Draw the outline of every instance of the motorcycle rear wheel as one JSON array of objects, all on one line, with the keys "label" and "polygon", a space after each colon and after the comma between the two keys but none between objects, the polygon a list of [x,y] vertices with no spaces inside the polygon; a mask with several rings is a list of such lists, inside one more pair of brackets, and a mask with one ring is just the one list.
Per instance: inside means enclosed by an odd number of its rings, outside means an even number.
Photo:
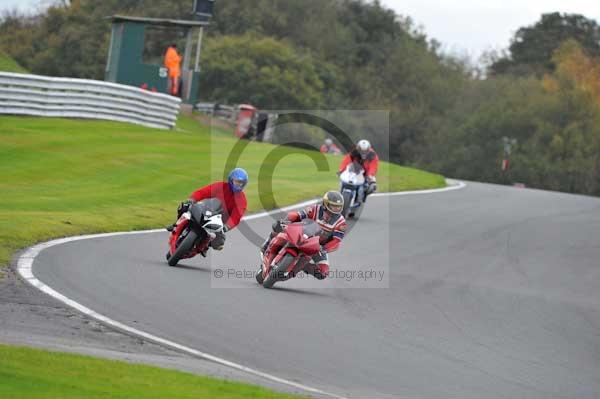
[{"label": "motorcycle rear wheel", "polygon": [[272,269],[267,277],[262,284],[264,288],[272,288],[275,283],[279,280],[279,276],[283,276],[283,275],[291,263],[293,262],[294,258],[291,254],[288,253],[281,259],[277,265]]}]

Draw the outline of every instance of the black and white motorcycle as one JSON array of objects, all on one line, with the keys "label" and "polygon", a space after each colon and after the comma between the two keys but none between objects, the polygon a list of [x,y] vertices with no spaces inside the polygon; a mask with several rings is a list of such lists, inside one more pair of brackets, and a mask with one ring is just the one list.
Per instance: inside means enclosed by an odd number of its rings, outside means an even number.
[{"label": "black and white motorcycle", "polygon": [[341,188],[340,191],[344,199],[344,205],[342,211],[342,215],[346,218],[358,217],[360,208],[364,202],[364,198],[366,187],[365,171],[360,164],[354,162],[349,164],[346,168],[340,175]]},{"label": "black and white motorcycle", "polygon": [[205,256],[210,244],[218,235],[223,233],[224,225],[222,218],[222,202],[215,198],[205,200],[191,204],[186,212],[182,213],[169,237],[169,251],[166,255],[167,262],[170,266],[174,266],[182,259],[192,258],[201,252]]}]

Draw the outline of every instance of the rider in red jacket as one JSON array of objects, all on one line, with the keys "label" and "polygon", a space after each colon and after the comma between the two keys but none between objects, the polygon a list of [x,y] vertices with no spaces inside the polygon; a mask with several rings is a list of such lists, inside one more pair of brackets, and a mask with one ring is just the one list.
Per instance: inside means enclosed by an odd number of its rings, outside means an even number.
[{"label": "rider in red jacket", "polygon": [[364,202],[367,196],[377,190],[376,181],[376,174],[378,169],[379,159],[378,154],[373,150],[369,141],[365,140],[360,140],[354,149],[343,158],[337,173],[340,175],[346,168],[350,164],[354,162],[360,164],[365,172],[366,187],[363,200]]},{"label": "rider in red jacket", "polygon": [[[236,227],[240,222],[247,208],[247,202],[246,197],[243,191],[248,181],[248,176],[245,170],[240,168],[236,168],[230,172],[227,182],[220,181],[201,188],[192,193],[189,200],[180,204],[178,211],[178,220],[184,212],[186,212],[192,203],[201,201],[205,199],[216,198],[221,201],[223,207],[224,233]],[[225,242],[225,234],[219,234],[212,240],[210,244],[214,249],[221,250]],[[167,227],[167,231],[173,231],[174,225]]]},{"label": "rider in red jacket", "polygon": [[335,154],[333,155],[341,154],[341,150],[337,146],[330,138],[326,138],[328,139],[325,139],[324,144],[320,147],[320,151],[321,153],[330,154]]},{"label": "rider in red jacket", "polygon": [[247,207],[247,202],[246,197],[243,191],[234,192],[230,187],[229,183],[220,181],[211,184],[195,191],[190,195],[190,199],[196,202],[211,198],[217,198],[222,202],[224,209],[223,209],[225,217],[225,227],[226,231],[233,229],[240,223],[241,219],[245,212]]},{"label": "rider in red jacket", "polygon": [[329,273],[329,266],[328,253],[338,249],[345,235],[347,225],[344,217],[341,213],[343,206],[344,200],[341,194],[336,191],[328,191],[324,196],[322,202],[317,204],[312,205],[300,211],[293,211],[288,213],[287,217],[280,221],[275,222],[273,226],[273,231],[263,245],[261,252],[261,256],[268,248],[269,244],[278,231],[281,231],[281,223],[292,222],[296,222],[306,219],[311,219],[316,221],[319,225],[322,231],[320,237],[321,251],[312,257],[312,262],[308,263],[304,268],[304,272],[311,274],[318,279],[325,279]]}]

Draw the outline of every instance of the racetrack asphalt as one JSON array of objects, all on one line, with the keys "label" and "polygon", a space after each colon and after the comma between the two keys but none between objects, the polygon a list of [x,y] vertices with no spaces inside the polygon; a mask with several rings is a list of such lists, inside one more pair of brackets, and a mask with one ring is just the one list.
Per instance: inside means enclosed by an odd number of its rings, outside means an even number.
[{"label": "racetrack asphalt", "polygon": [[309,277],[285,282],[268,291],[257,285],[252,276],[258,265],[258,248],[250,230],[263,237],[270,231],[271,217],[249,220],[246,227],[229,232],[224,252],[182,261],[178,267],[169,267],[164,259],[168,232],[86,239],[44,249],[32,263],[35,276],[50,287],[85,306],[122,323],[178,343],[289,380],[351,398],[597,398],[600,389],[600,199],[535,190],[471,183],[465,189],[443,193],[403,196],[382,196],[370,198],[360,219],[348,233],[340,250],[331,256],[333,278],[321,282]]}]

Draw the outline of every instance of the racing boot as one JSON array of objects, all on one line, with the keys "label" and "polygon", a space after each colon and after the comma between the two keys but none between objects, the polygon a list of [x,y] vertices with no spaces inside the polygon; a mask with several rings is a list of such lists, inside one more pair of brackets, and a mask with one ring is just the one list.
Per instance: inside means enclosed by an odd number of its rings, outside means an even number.
[{"label": "racing boot", "polygon": [[308,262],[304,267],[303,270],[305,273],[313,275],[316,279],[321,280],[325,279],[328,275],[329,273],[329,265],[322,263],[320,263],[317,265],[312,262]]}]

